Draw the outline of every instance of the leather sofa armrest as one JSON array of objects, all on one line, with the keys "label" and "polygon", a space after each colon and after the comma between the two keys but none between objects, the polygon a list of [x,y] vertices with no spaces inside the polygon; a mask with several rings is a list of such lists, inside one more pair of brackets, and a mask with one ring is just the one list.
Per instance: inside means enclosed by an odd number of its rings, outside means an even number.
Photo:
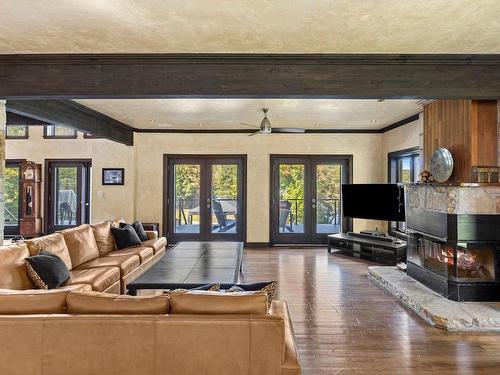
[{"label": "leather sofa armrest", "polygon": [[299,357],[294,334],[291,320],[287,304],[283,301],[275,301],[272,302],[269,312],[270,315],[278,316],[282,318],[284,322],[284,348],[282,364],[282,375],[301,375],[301,369]]},{"label": "leather sofa armrest", "polygon": [[158,237],[159,236],[157,231],[145,231],[148,237],[148,239],[157,239]]}]

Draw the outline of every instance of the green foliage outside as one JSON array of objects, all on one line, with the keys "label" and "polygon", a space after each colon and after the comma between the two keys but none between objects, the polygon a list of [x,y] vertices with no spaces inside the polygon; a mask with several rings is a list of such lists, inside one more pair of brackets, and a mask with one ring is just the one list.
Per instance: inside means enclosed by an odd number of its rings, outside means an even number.
[{"label": "green foliage outside", "polygon": [[23,125],[8,125],[6,128],[6,133],[8,137],[20,137],[25,136],[26,132],[26,127]]},{"label": "green foliage outside", "polygon": [[19,203],[19,167],[11,168],[7,167],[5,170],[5,188],[4,192],[5,210],[5,224],[17,225],[18,223],[19,211],[18,213]]},{"label": "green foliage outside", "polygon": [[[339,165],[318,165],[316,170],[317,186],[317,224],[328,223],[334,213],[335,207],[335,199],[340,200],[341,168]],[[298,223],[303,223],[304,217],[304,165],[300,164],[280,164],[280,176],[279,180],[280,186],[280,199],[290,201],[292,213],[295,215],[294,220]],[[337,212],[339,209],[339,202],[337,201]]]}]

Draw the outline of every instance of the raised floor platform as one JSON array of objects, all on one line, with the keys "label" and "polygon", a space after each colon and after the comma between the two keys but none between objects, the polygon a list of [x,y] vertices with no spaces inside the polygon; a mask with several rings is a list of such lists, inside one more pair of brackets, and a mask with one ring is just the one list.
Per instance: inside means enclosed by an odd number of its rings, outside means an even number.
[{"label": "raised floor platform", "polygon": [[368,275],[380,286],[388,291],[400,300],[402,303],[410,308],[426,321],[435,327],[451,331],[496,331],[500,332],[500,302],[457,302],[449,300],[433,291],[407,275],[395,267],[375,266],[368,267]]}]

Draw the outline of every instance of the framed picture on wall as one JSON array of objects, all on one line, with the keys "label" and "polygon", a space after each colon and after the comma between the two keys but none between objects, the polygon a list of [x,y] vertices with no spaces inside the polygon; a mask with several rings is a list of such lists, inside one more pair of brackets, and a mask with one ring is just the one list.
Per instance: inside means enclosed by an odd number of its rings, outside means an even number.
[{"label": "framed picture on wall", "polygon": [[102,185],[124,185],[124,168],[103,168],[102,171]]}]

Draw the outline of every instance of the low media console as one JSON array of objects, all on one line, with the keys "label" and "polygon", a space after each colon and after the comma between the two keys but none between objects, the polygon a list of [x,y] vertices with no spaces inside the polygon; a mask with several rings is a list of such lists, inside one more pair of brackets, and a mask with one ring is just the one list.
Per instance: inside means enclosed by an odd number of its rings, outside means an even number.
[{"label": "low media console", "polygon": [[406,242],[401,240],[395,241],[393,237],[377,236],[350,232],[348,233],[343,233],[328,235],[328,250],[329,254],[333,249],[346,253],[355,257],[389,265],[395,265],[399,262],[406,262]]}]

